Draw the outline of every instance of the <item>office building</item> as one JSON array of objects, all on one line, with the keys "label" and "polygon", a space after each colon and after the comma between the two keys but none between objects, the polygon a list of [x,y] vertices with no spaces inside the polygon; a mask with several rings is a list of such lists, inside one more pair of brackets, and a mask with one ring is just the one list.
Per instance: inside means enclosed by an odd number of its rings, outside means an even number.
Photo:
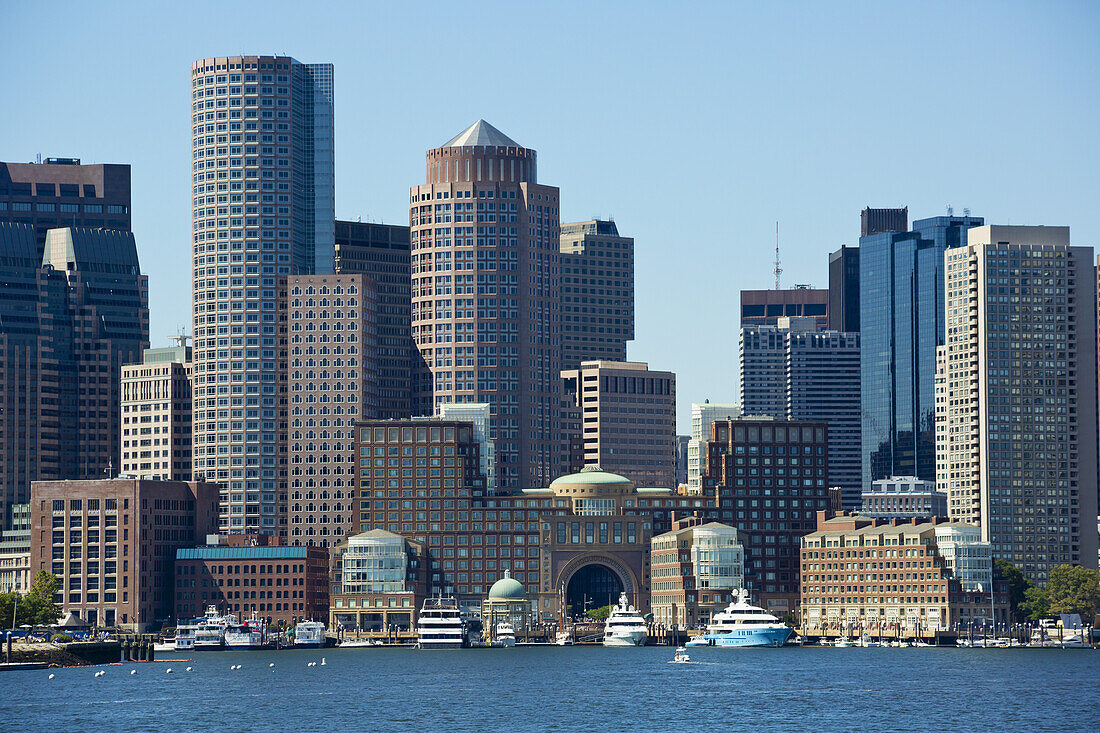
[{"label": "office building", "polygon": [[461,420],[469,422],[473,426],[475,439],[480,443],[480,470],[486,481],[486,490],[489,495],[495,494],[497,490],[495,451],[495,447],[491,437],[491,406],[487,403],[440,403],[439,408],[439,417],[445,420]]},{"label": "office building", "polygon": [[328,551],[316,546],[280,546],[278,537],[266,535],[211,535],[201,546],[177,548],[174,555],[174,588],[173,609],[175,618],[179,620],[201,617],[211,605],[224,614],[232,613],[240,619],[259,618],[269,625],[280,622],[289,626],[301,621],[326,619],[328,612]]},{"label": "office building", "polygon": [[157,478],[189,482],[192,478],[192,396],[191,373],[192,349],[185,344],[189,337],[177,336],[177,346],[144,350],[141,364],[124,365],[121,370],[121,474],[134,478]]},{"label": "office building", "polygon": [[828,329],[843,332],[859,332],[860,292],[859,267],[859,247],[843,246],[830,255],[828,266],[829,273]]},{"label": "office building", "polygon": [[982,527],[982,540],[992,544],[994,555],[1014,563],[1033,582],[1044,584],[1051,568],[1068,563],[1094,567],[1097,560],[1096,450],[1097,436],[1096,312],[1092,247],[1070,246],[1068,227],[985,226],[970,230],[967,244],[946,252],[947,343],[940,351],[937,403],[937,485],[948,494],[951,518]]},{"label": "office building", "polygon": [[82,164],[79,158],[54,158],[38,163],[0,163],[0,222],[24,223],[33,227],[39,263],[42,256],[48,230],[72,227],[100,228],[131,231],[130,201],[131,197],[130,166],[123,164]]},{"label": "office building", "polygon": [[[289,490],[289,544],[330,547],[354,530],[352,503],[354,481],[353,425],[356,421],[377,418],[379,410],[378,386],[377,307],[374,281],[362,274],[290,275],[286,280],[287,359]],[[240,518],[233,513],[238,507],[230,503],[230,521]]]},{"label": "office building", "polygon": [[413,336],[431,376],[434,403],[489,403],[492,409],[491,434],[497,453],[497,481],[502,490],[544,485],[560,473],[565,453],[557,417],[561,400],[561,297],[558,188],[537,183],[536,151],[521,146],[481,119],[441,146],[426,152],[426,183],[410,189]]},{"label": "office building", "polygon": [[582,222],[562,224],[560,230],[562,369],[575,369],[585,360],[626,361],[626,342],[634,339],[634,238],[620,236],[614,221],[591,220]]},{"label": "office building", "polygon": [[650,370],[645,362],[582,361],[579,369],[563,371],[564,392],[573,397],[573,406],[580,411],[585,465],[600,467],[627,477],[638,487],[676,488],[675,373]]},{"label": "office building", "polygon": [[829,448],[827,425],[822,422],[745,418],[716,422],[706,452],[707,461],[702,480],[704,493],[712,495],[718,506],[718,521],[736,527],[745,552],[745,584],[760,605],[780,615],[794,613],[798,606],[799,586],[798,548],[801,537],[815,529],[815,512],[827,510],[829,481],[827,459]]},{"label": "office building", "polygon": [[196,482],[158,481],[123,479],[65,481],[37,481],[32,484],[30,507],[31,545],[31,575],[45,569],[58,577],[61,611],[92,625],[121,627],[129,631],[146,632],[159,629],[162,622],[173,615],[173,562],[177,548],[193,546],[217,529],[218,486]]},{"label": "office building", "polygon": [[383,418],[401,418],[432,411],[429,389],[423,406],[415,388],[424,375],[423,365],[411,335],[411,290],[409,226],[402,226],[337,220],[335,228],[335,271],[340,274],[362,274],[373,280],[377,300],[378,362],[378,415]]},{"label": "office building", "polygon": [[740,417],[742,413],[740,405],[731,403],[711,403],[707,400],[703,403],[691,403],[691,423],[692,435],[688,445],[688,495],[698,495],[702,493],[701,475],[706,463],[706,443],[711,440],[714,422],[720,420],[727,421]]},{"label": "office building", "polygon": [[891,209],[887,208],[880,209],[865,207],[861,212],[861,219],[860,236],[863,237],[886,232],[904,232],[908,230],[908,207]]},{"label": "office building", "polygon": [[31,583],[30,570],[30,519],[29,504],[21,504],[12,506],[11,528],[0,530],[0,594],[13,592],[26,593]]},{"label": "office building", "polygon": [[651,537],[651,607],[655,622],[671,627],[689,628],[710,621],[714,614],[722,610],[734,600],[734,594],[744,586],[744,551],[734,527],[716,522],[701,524],[692,518],[671,531]]},{"label": "office building", "polygon": [[286,533],[286,460],[284,400],[286,367],[280,311],[280,287],[288,275],[332,273],[334,264],[333,73],[332,64],[303,64],[285,56],[233,56],[197,60],[191,67],[191,114],[193,223],[194,395],[194,475],[223,486],[222,529],[224,533]]},{"label": "office building", "polygon": [[375,529],[352,535],[334,549],[332,581],[330,593],[329,628],[360,632],[415,631],[419,611],[428,595],[428,574],[430,562],[423,543],[380,529]]},{"label": "office building", "polygon": [[802,285],[790,289],[758,290],[741,290],[741,326],[776,325],[780,317],[806,317],[813,318],[820,328],[826,328],[828,321],[829,291]]},{"label": "office building", "polygon": [[793,323],[786,317],[780,317],[776,325],[756,326],[741,326],[738,352],[739,362],[739,380],[741,404],[745,413],[751,415],[765,415],[775,418],[786,417],[786,338],[789,327],[817,329],[816,322],[809,318],[796,318]]},{"label": "office building", "polygon": [[912,231],[871,234],[860,238],[860,290],[862,487],[869,488],[873,480],[894,475],[909,475],[934,482],[935,478],[935,395],[936,349],[944,340],[943,256],[946,249],[965,244],[967,229],[984,224],[982,218],[946,216],[914,221]]},{"label": "office building", "polygon": [[871,490],[862,492],[862,504],[858,513],[864,516],[883,518],[916,518],[948,517],[947,493],[937,491],[934,482],[929,482],[910,476],[899,477],[893,476],[873,481]]}]

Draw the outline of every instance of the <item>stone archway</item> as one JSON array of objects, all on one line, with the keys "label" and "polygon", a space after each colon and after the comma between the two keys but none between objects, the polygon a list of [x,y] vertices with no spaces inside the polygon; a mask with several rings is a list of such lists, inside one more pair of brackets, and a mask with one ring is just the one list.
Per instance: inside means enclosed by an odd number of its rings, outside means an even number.
[{"label": "stone archway", "polygon": [[636,596],[639,591],[639,583],[633,571],[617,557],[604,553],[584,553],[573,558],[562,567],[558,574],[559,603],[575,606],[574,613],[581,613],[583,609],[583,600],[578,604],[578,596],[593,595],[591,608],[607,605],[607,599],[603,597],[614,584],[614,597],[609,600],[612,604],[617,602],[619,593],[625,592],[634,604],[638,604]]}]

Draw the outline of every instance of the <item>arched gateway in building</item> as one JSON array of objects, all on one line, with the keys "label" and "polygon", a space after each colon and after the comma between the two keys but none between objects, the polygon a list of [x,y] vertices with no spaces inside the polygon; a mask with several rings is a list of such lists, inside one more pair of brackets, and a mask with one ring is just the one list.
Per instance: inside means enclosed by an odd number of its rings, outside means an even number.
[{"label": "arched gateway in building", "polygon": [[583,566],[572,575],[566,588],[565,599],[568,615],[573,616],[583,615],[588,610],[614,604],[625,588],[620,576],[603,564],[593,563]]}]

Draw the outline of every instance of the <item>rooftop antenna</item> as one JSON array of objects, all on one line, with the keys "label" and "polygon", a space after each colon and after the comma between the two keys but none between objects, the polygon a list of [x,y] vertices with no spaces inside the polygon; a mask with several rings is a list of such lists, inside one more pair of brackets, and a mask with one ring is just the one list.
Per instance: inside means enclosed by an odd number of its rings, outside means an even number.
[{"label": "rooftop antenna", "polygon": [[779,223],[777,220],[776,225],[776,241],[774,266],[775,284],[775,289],[779,290],[781,286],[780,281],[782,270],[780,261],[779,244]]},{"label": "rooftop antenna", "polygon": [[181,325],[178,330],[177,334],[169,337],[170,340],[175,342],[177,347],[182,348],[186,348],[188,340],[192,340],[190,336],[186,335],[185,330]]},{"label": "rooftop antenna", "polygon": [[947,205],[946,207],[947,211],[947,215],[949,216],[953,216],[953,209],[952,205],[948,204]]}]

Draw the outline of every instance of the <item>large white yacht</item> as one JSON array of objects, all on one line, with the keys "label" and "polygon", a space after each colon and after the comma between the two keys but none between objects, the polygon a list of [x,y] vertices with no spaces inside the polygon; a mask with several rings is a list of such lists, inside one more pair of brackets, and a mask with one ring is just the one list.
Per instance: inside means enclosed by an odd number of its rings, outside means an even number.
[{"label": "large white yacht", "polygon": [[724,610],[714,615],[704,637],[712,646],[733,647],[782,646],[791,634],[793,630],[772,614],[759,607],[752,605],[748,600],[748,592],[742,589],[735,596],[735,600]]},{"label": "large white yacht", "polygon": [[455,598],[439,596],[426,599],[418,619],[418,646],[422,649],[443,649],[460,648],[466,646],[466,635],[465,622],[460,608]]},{"label": "large white yacht", "polygon": [[644,645],[647,633],[645,625],[641,615],[629,602],[626,593],[622,592],[618,604],[613,608],[605,624],[603,646],[640,646]]},{"label": "large white yacht", "polygon": [[495,633],[497,645],[505,647],[515,647],[516,641],[514,627],[507,621],[501,621],[496,626]]},{"label": "large white yacht", "polygon": [[295,624],[294,635],[294,647],[315,648],[324,646],[326,642],[325,631],[325,626],[322,622],[316,621],[302,621]]},{"label": "large white yacht", "polygon": [[260,649],[264,643],[265,627],[263,620],[256,617],[254,611],[251,618],[239,623],[232,623],[227,626],[224,633],[224,643],[227,648],[234,649]]}]

